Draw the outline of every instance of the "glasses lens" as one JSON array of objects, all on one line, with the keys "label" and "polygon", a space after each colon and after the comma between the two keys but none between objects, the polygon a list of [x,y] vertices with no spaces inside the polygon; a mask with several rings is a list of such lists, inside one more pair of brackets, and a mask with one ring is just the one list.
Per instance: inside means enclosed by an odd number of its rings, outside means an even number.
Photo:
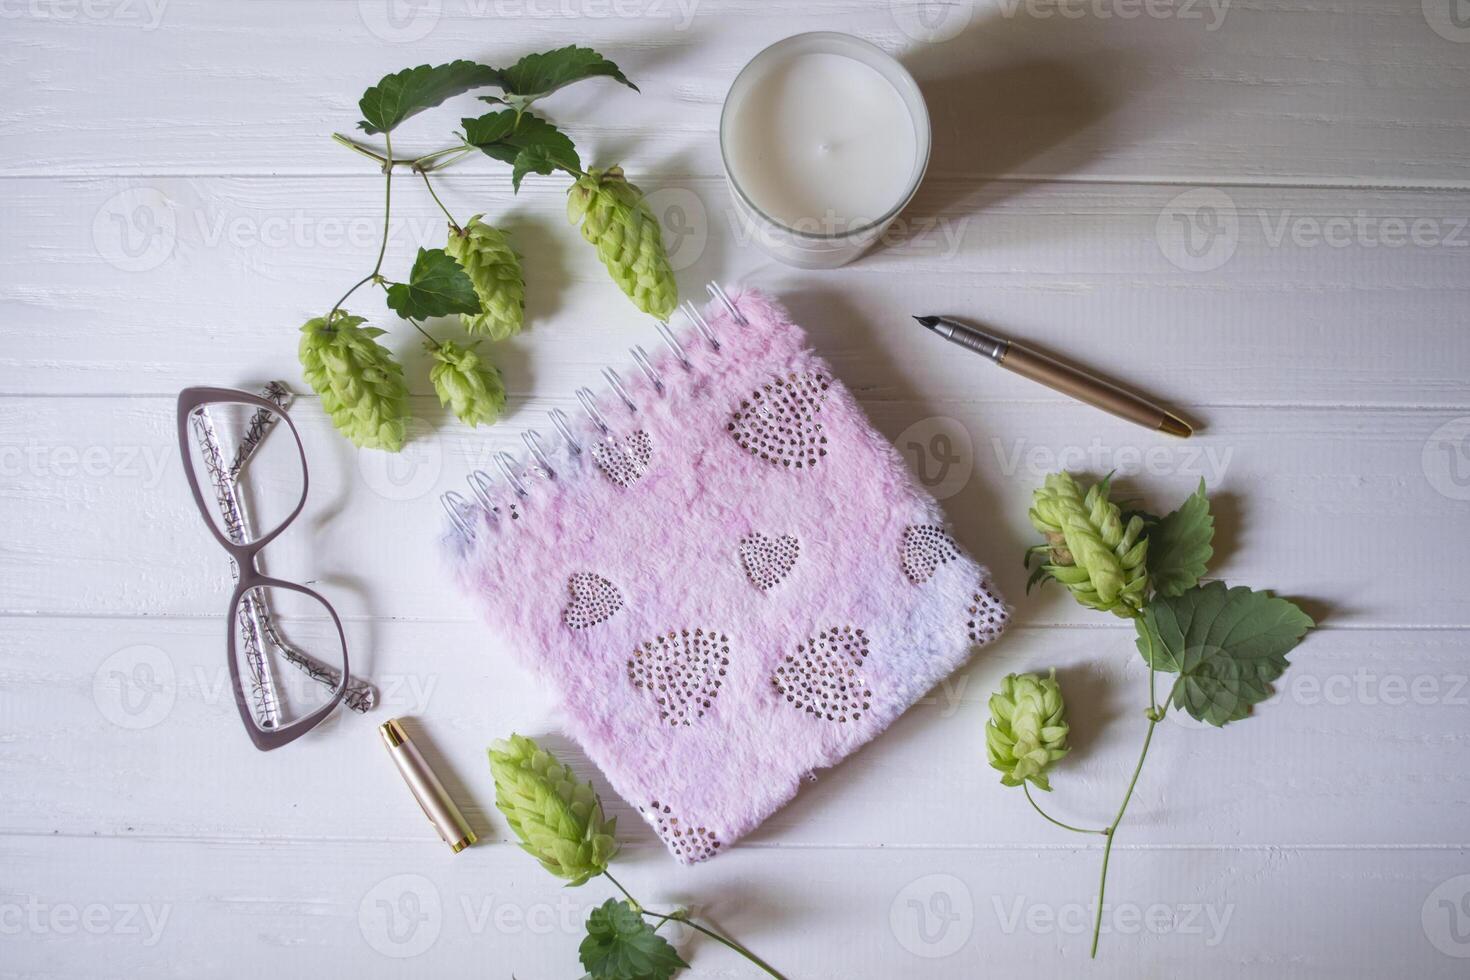
[{"label": "glasses lens", "polygon": [[306,492],[304,463],[297,439],[282,413],[241,402],[217,402],[196,409],[189,415],[189,460],[204,498],[207,517],[226,538],[238,544],[251,543],[277,530],[295,510]]},{"label": "glasses lens", "polygon": [[261,585],[242,595],[233,612],[232,622],[241,688],[255,726],[262,731],[281,731],[303,722],[324,705],[331,703],[342,680],[346,658],[341,636],[327,607],[317,598],[289,589]]}]

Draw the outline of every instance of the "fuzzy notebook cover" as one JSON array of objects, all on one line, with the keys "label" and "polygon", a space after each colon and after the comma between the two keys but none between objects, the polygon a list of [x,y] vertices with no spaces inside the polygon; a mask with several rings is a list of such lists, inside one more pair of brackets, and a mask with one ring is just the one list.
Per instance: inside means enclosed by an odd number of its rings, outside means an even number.
[{"label": "fuzzy notebook cover", "polygon": [[743,292],[733,300],[745,324],[719,303],[705,313],[722,347],[716,351],[696,334],[684,337],[688,368],[670,351],[653,363],[664,385],[661,394],[645,376],[625,385],[637,411],[610,393],[596,402],[610,435],[585,418],[572,429],[582,452],[563,444],[545,454],[554,476],[528,464],[523,496],[499,481],[490,493],[495,516],[475,508],[471,539],[455,536],[456,575],[489,622],[556,693],[568,730],[621,796],[639,809],[678,859],[687,863],[715,856],[792,798],[804,777],[839,761],[874,736],[1002,629],[1008,615],[984,568],[963,553],[945,527],[942,512],[781,308],[756,292]]}]

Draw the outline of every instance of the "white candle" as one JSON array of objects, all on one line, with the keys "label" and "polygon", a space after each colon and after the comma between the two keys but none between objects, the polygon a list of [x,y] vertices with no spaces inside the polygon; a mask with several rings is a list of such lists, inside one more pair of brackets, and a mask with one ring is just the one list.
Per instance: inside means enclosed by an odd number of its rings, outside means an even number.
[{"label": "white candle", "polygon": [[740,74],[728,95],[721,124],[721,143],[727,174],[738,209],[759,243],[776,258],[804,267],[834,267],[859,256],[878,236],[916,191],[929,157],[928,116],[916,84],[900,64],[877,48],[844,34],[815,33],[791,37],[763,51]]}]

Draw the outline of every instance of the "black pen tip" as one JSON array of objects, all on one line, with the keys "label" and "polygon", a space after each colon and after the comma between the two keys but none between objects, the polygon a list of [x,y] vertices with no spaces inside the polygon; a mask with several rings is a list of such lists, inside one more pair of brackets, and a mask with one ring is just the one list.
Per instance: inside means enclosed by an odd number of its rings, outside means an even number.
[{"label": "black pen tip", "polygon": [[933,328],[939,321],[939,317],[935,316],[914,316],[913,318],[923,326],[927,328]]}]

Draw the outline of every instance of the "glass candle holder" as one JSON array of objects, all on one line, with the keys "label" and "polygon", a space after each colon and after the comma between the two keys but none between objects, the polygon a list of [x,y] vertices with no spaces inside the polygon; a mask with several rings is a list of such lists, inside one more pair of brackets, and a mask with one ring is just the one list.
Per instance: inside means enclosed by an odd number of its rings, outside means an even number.
[{"label": "glass candle holder", "polygon": [[877,240],[916,193],[930,159],[931,131],[926,105],[914,77],[894,58],[868,42],[842,33],[816,32],[789,37],[761,51],[737,76],[724,103],[720,127],[721,156],[737,215],[755,242],[774,259],[805,268],[836,268],[856,259]]}]

